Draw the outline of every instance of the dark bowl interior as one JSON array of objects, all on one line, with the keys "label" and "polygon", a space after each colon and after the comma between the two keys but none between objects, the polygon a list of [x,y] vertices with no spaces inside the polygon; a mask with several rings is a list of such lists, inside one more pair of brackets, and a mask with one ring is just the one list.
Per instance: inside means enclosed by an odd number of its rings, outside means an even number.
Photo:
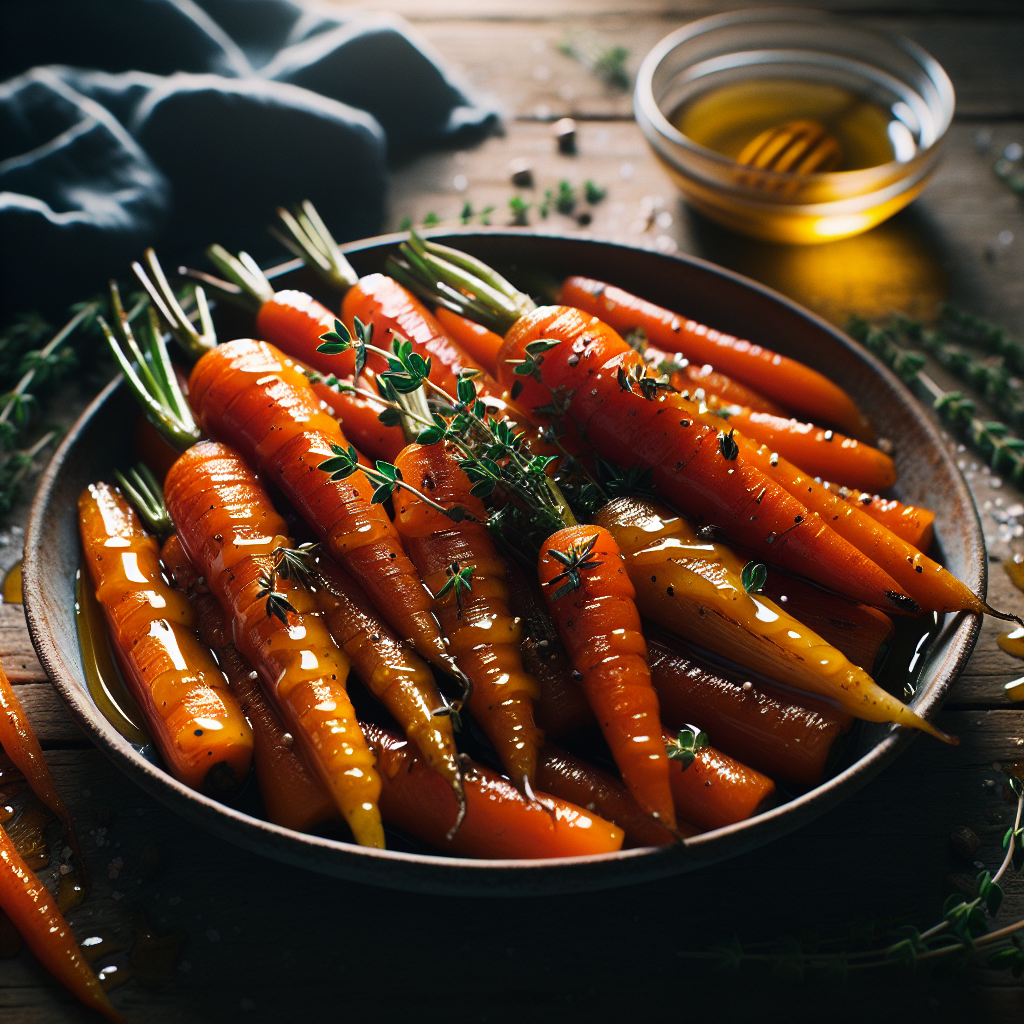
[{"label": "dark bowl interior", "polygon": [[[130,440],[137,409],[126,389],[114,382],[91,404],[61,445],[40,484],[27,530],[23,596],[32,639],[42,663],[72,715],[98,747],[145,790],[189,820],[252,851],[333,876],[396,888],[439,893],[507,895],[591,890],[681,873],[753,848],[809,822],[869,781],[904,748],[914,734],[887,726],[865,726],[856,735],[842,771],[818,787],[754,819],[695,837],[679,848],[641,849],[597,857],[539,861],[482,861],[361,848],[348,843],[292,832],[195,793],[149,762],[115,731],[93,703],[85,682],[75,626],[74,577],[80,560],[75,501],[85,485],[131,463]],[[943,562],[975,592],[985,595],[986,567],[981,529],[971,495],[935,427],[894,375],[835,328],[767,288],[701,260],[583,239],[533,235],[527,232],[466,230],[432,235],[468,251],[522,281],[527,275],[580,273],[616,283],[700,321],[796,357],[842,383],[867,412],[882,435],[899,439],[895,456],[900,474],[899,497],[934,509]],[[913,707],[924,715],[934,714],[969,656],[978,633],[978,618],[964,613],[946,616],[921,668]],[[381,270],[399,235],[354,243],[346,249],[360,274]],[[306,271],[289,269],[277,280],[316,290]],[[230,337],[231,320],[222,321],[222,337]]]}]

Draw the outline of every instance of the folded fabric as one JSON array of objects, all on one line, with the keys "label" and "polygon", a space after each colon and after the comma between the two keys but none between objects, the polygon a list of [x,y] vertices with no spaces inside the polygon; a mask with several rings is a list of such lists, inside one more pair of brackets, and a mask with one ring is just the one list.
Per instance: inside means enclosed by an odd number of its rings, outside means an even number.
[{"label": "folded fabric", "polygon": [[382,220],[388,162],[431,147],[469,144],[496,129],[496,112],[469,99],[425,43],[397,17],[275,0],[8,0],[0,5],[0,80],[0,150],[0,320],[24,308],[56,309],[121,275],[146,244],[157,244],[167,260],[196,259],[202,247],[215,240],[263,259],[277,251],[264,230],[276,206],[311,198],[341,240],[375,233]]}]

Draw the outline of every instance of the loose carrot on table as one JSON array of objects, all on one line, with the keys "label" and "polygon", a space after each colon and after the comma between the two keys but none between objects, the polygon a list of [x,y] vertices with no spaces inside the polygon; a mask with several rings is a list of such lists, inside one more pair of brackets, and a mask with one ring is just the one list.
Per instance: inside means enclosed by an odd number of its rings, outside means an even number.
[{"label": "loose carrot on table", "polygon": [[72,932],[47,888],[23,860],[4,829],[0,825],[0,908],[9,918],[42,965],[84,1004],[114,1022],[122,1022],[123,1018],[114,1008],[96,976],[84,958]]},{"label": "loose carrot on table", "polygon": [[[771,779],[711,747],[704,747],[695,753],[692,763],[670,760],[670,782],[673,799],[677,812],[698,827],[707,830],[719,828],[745,820],[773,806],[778,801],[775,786]],[[672,737],[666,733],[665,741],[671,743]]]},{"label": "loose carrot on table", "polygon": [[[408,552],[435,598],[434,608],[454,659],[473,685],[467,706],[497,751],[501,763],[516,785],[526,788],[534,783],[537,753],[542,737],[534,723],[533,702],[539,695],[538,682],[525,672],[519,650],[522,633],[520,622],[510,611],[506,567],[484,523],[487,514],[482,500],[471,493],[472,482],[458,464],[455,453],[441,443],[426,446],[409,445],[394,463],[403,477],[418,493],[403,489],[394,495],[395,522]],[[456,523],[437,508],[461,506],[469,515]],[[428,504],[421,495],[427,495],[436,505]]]},{"label": "loose carrot on table", "polygon": [[266,693],[275,701],[287,725],[360,845],[383,847],[384,840],[378,805],[380,782],[345,689],[350,663],[331,638],[317,610],[315,596],[274,572],[274,551],[291,548],[287,527],[239,454],[217,442],[203,442],[190,449],[172,466],[165,485],[167,506],[189,558],[216,595],[232,624],[237,647],[259,673]]},{"label": "loose carrot on table", "polygon": [[0,665],[0,747],[25,778],[34,793],[58,819],[63,827],[70,845],[75,853],[83,887],[88,887],[88,873],[74,825],[67,807],[57,790],[37,737],[1,663]]},{"label": "loose carrot on table", "polygon": [[457,829],[459,810],[453,791],[419,759],[407,741],[378,726],[363,723],[364,733],[377,758],[383,784],[380,807],[387,821],[443,851],[464,857],[510,859],[529,859],[596,855],[620,850],[623,840],[623,829],[572,803],[538,792],[535,800],[526,799],[510,782],[490,770],[468,761],[463,774],[466,798],[466,815]]},{"label": "loose carrot on table", "polygon": [[634,597],[635,593],[614,540],[606,530],[592,526],[572,526],[553,534],[542,544],[538,572],[544,594],[565,646],[582,678],[580,682],[626,784],[639,805],[668,828],[675,831],[675,818],[668,781],[668,759],[662,739],[657,698],[651,685],[646,650]]},{"label": "loose carrot on table", "polygon": [[450,667],[447,648],[431,610],[431,599],[382,506],[371,502],[374,488],[360,470],[335,483],[319,466],[345,449],[347,441],[336,421],[321,410],[307,380],[280,351],[263,342],[239,339],[216,348],[197,362],[190,379],[190,402],[207,433],[234,446],[274,481],[348,571],[358,580],[375,606],[401,638],[410,639],[419,654],[446,670]]},{"label": "loose carrot on table", "polygon": [[876,437],[873,429],[847,393],[823,375],[799,362],[752,343],[717,331],[632,295],[620,288],[584,277],[571,277],[564,280],[559,296],[559,302],[591,313],[621,333],[641,327],[650,342],[664,350],[680,352],[693,362],[707,363],[797,413],[801,413],[818,422],[834,424],[853,437],[870,442]]},{"label": "loose carrot on table", "polygon": [[921,551],[927,551],[933,538],[934,513],[923,507],[905,504],[897,500],[863,492],[846,486],[824,480],[819,482],[833,494],[857,506],[866,514],[888,528],[893,533]]},{"label": "loose carrot on table", "polygon": [[179,535],[173,534],[161,549],[161,561],[177,588],[186,594],[195,611],[200,639],[216,653],[218,662],[253,729],[255,775],[269,820],[276,824],[299,831],[306,831],[338,817],[338,811],[327,791],[299,754],[277,711],[263,694],[254,671],[234,645],[231,628],[222,606],[199,576],[184,550]]},{"label": "loose carrot on table", "polygon": [[109,628],[111,644],[131,693],[144,716],[149,732],[173,775],[185,784],[221,797],[233,795],[249,773],[253,748],[252,731],[208,647],[196,639],[194,614],[185,597],[165,582],[161,572],[158,541],[143,529],[133,509],[116,489],[102,483],[89,486],[79,498],[79,523],[84,559]]},{"label": "loose carrot on table", "polygon": [[444,710],[443,701],[428,665],[390,630],[356,581],[330,557],[321,554],[316,557],[314,566],[318,605],[331,636],[350,659],[355,673],[398,722],[430,768],[445,778],[461,801],[462,786],[451,717],[437,712]]}]

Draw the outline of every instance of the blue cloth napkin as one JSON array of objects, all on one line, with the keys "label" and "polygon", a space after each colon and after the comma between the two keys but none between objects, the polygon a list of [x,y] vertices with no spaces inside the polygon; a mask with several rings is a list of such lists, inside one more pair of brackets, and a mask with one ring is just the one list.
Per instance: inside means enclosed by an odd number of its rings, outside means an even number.
[{"label": "blue cloth napkin", "polygon": [[281,0],[6,0],[0,4],[0,323],[21,309],[59,310],[102,287],[108,276],[121,276],[146,245],[157,245],[166,262],[194,258],[213,240],[263,259],[279,251],[264,230],[276,207],[311,198],[340,240],[374,234],[382,222],[388,164],[432,147],[469,145],[497,129],[497,113],[467,96],[426,44],[398,17]]}]

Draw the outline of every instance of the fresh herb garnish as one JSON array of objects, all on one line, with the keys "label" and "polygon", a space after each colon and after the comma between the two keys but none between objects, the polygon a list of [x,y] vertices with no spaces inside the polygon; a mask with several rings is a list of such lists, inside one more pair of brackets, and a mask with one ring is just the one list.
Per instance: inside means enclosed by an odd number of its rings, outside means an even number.
[{"label": "fresh herb garnish", "polygon": [[743,568],[741,576],[742,584],[747,593],[756,593],[762,590],[767,580],[767,569],[764,564],[750,561]]},{"label": "fresh herb garnish", "polygon": [[666,743],[666,751],[669,759],[679,762],[683,770],[687,769],[693,762],[700,751],[709,745],[709,739],[706,733],[693,726],[687,726],[679,730],[678,735]]},{"label": "fresh herb garnish", "polygon": [[546,584],[550,586],[563,580],[567,581],[553,594],[551,600],[555,601],[582,587],[582,573],[602,565],[602,562],[589,559],[598,539],[597,533],[584,543],[574,542],[564,551],[551,547],[546,552],[567,568],[553,577]]}]

